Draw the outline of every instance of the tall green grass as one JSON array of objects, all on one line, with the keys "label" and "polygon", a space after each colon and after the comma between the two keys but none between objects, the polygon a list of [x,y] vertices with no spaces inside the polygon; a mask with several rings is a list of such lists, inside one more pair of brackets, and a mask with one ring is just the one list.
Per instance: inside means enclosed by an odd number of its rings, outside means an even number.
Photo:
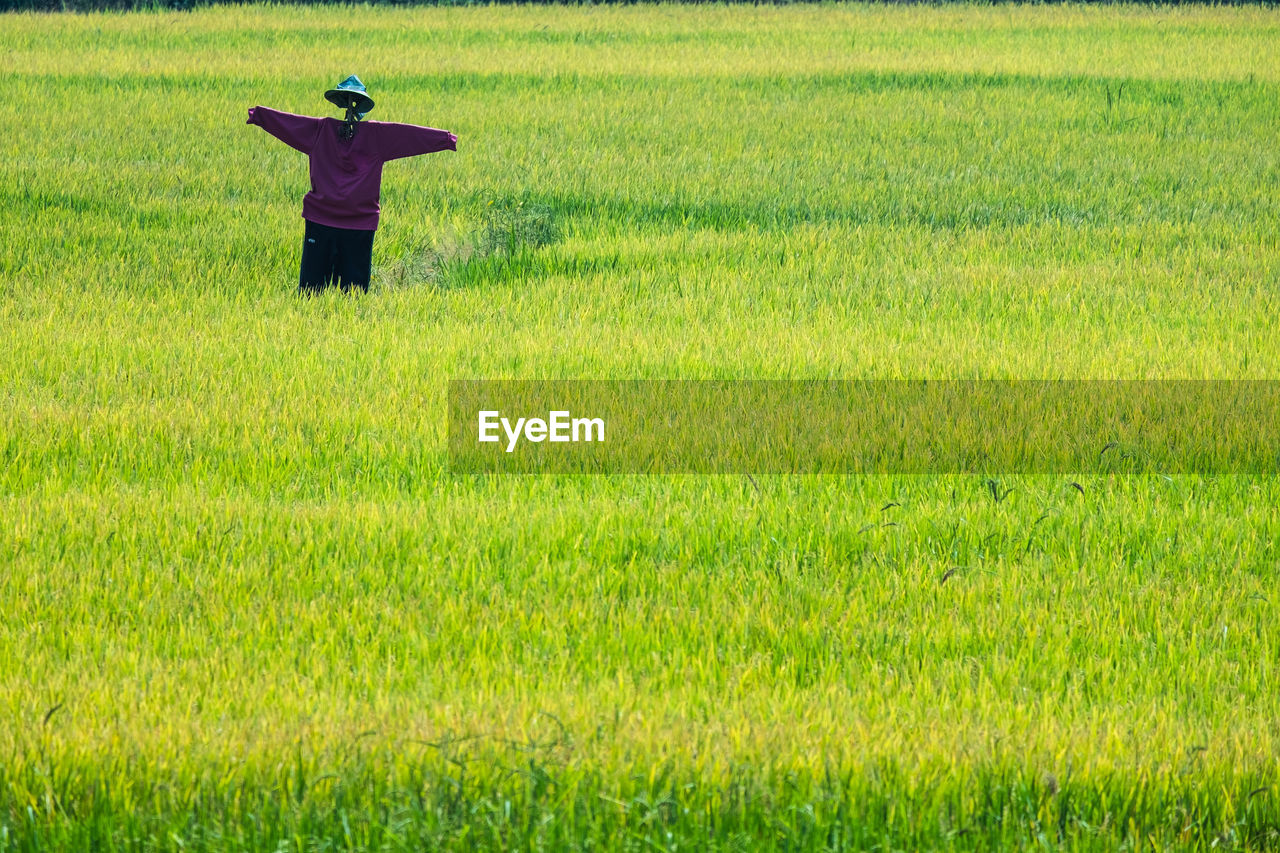
[{"label": "tall green grass", "polygon": [[[1276,377],[1279,19],[1273,10],[1182,7],[655,7],[377,9],[238,7],[174,14],[3,17],[0,62],[18,120],[0,142],[0,851],[56,849],[974,849],[1273,849],[1280,844],[1280,598],[1276,592],[1279,485],[1263,475],[744,477],[494,477],[451,474],[444,455],[447,378]],[[295,298],[305,159],[243,121],[249,105],[326,115],[322,91],[353,71],[371,86],[378,119],[443,126],[459,134],[459,151],[387,165],[370,296]]]}]

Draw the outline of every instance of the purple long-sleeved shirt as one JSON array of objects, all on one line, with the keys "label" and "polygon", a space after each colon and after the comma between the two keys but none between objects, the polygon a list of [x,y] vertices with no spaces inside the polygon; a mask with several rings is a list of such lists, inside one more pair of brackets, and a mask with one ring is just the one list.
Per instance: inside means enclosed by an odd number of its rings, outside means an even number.
[{"label": "purple long-sleeved shirt", "polygon": [[448,131],[406,124],[369,121],[360,122],[354,138],[345,141],[339,137],[340,119],[303,116],[256,106],[249,110],[247,123],[259,126],[288,145],[309,156],[311,189],[304,198],[302,215],[305,219],[327,226],[359,230],[375,230],[378,226],[380,189],[383,162],[443,150],[456,150],[456,136]]}]

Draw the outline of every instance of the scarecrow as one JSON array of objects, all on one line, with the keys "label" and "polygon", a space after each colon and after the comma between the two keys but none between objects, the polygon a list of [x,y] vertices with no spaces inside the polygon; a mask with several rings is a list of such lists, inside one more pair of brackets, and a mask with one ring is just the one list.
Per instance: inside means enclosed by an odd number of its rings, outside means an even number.
[{"label": "scarecrow", "polygon": [[373,237],[378,224],[382,167],[386,161],[444,150],[456,150],[456,136],[448,131],[414,125],[362,120],[375,105],[359,78],[353,74],[324,94],[326,99],[346,112],[343,120],[296,115],[259,106],[249,109],[247,124],[256,125],[309,157],[311,189],[303,199],[304,236],[298,292],[311,295],[337,283],[345,292],[355,288],[367,293],[370,279]]}]

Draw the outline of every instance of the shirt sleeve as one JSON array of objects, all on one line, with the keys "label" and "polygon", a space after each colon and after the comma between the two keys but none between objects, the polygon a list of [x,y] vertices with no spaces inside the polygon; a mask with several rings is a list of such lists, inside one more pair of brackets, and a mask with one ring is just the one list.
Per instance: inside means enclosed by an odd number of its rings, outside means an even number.
[{"label": "shirt sleeve", "polygon": [[433,128],[397,123],[375,122],[377,132],[376,141],[380,159],[386,161],[445,150],[456,150],[456,135],[448,131]]},{"label": "shirt sleeve", "polygon": [[261,106],[255,106],[249,110],[247,124],[257,125],[283,142],[305,154],[311,153],[323,122],[320,118],[292,114],[271,109]]}]

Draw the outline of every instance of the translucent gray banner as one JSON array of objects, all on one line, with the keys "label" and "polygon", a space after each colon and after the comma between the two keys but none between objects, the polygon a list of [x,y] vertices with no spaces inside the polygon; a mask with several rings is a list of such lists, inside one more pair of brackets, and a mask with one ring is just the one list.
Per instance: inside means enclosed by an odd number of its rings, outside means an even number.
[{"label": "translucent gray banner", "polygon": [[448,461],[455,472],[568,473],[1037,473],[1153,470],[1170,473],[1277,472],[1280,460],[1280,381],[1252,380],[457,380],[449,382]]}]

